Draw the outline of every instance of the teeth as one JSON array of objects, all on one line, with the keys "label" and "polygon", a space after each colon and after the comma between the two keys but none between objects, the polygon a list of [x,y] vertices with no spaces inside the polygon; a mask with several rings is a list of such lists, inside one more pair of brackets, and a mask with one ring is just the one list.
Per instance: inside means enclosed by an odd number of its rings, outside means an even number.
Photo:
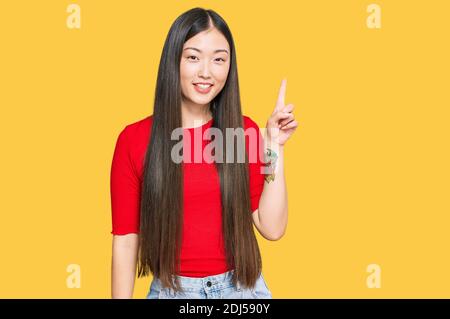
[{"label": "teeth", "polygon": [[209,87],[212,85],[206,84],[194,84],[198,86],[199,86],[199,87],[204,89]]}]

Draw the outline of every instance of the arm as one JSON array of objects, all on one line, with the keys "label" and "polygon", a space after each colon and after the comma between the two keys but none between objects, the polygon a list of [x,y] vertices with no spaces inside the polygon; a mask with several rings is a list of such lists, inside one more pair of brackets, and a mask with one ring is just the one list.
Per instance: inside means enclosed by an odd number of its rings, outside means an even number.
[{"label": "arm", "polygon": [[284,146],[286,142],[296,130],[298,123],[294,118],[293,112],[294,106],[292,103],[285,106],[284,100],[287,80],[283,80],[281,85],[279,94],[275,109],[268,121],[266,127],[266,135],[264,139],[264,145],[265,161],[270,163],[269,167],[266,167],[264,187],[261,196],[258,209],[253,214],[253,220],[255,225],[258,230],[266,239],[273,240],[279,240],[284,234],[287,226],[288,216],[288,207],[287,190],[284,172]]},{"label": "arm", "polygon": [[124,298],[132,298],[133,294],[136,271],[138,248],[138,234],[131,233],[126,235],[113,235],[112,254],[112,267],[111,290],[111,295],[113,299]]}]

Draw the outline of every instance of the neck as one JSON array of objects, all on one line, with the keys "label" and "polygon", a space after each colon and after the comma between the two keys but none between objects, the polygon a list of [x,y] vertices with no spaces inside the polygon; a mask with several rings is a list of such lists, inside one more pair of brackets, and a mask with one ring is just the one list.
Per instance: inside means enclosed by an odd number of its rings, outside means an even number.
[{"label": "neck", "polygon": [[191,102],[183,100],[181,105],[182,117],[182,127],[185,128],[197,127],[202,125],[212,119],[212,114],[210,110],[210,103],[204,105],[198,104]]}]

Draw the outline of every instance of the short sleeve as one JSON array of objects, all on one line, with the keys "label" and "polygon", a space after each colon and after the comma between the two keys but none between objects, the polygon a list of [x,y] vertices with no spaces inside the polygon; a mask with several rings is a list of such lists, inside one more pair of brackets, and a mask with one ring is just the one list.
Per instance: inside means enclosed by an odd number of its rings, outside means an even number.
[{"label": "short sleeve", "polygon": [[251,212],[253,213],[259,206],[259,202],[264,186],[264,177],[263,170],[261,169],[264,165],[263,161],[264,143],[263,137],[257,124],[253,121],[249,119],[249,123],[248,127],[252,129],[256,132],[256,139],[251,137],[251,133],[249,136],[248,153],[249,151],[249,184],[250,196]]},{"label": "short sleeve", "polygon": [[112,229],[111,234],[118,235],[122,235],[130,233],[139,233],[140,201],[140,190],[141,188],[140,181],[132,164],[132,158],[129,151],[130,147],[129,134],[129,129],[127,125],[122,131],[117,138],[112,161],[110,175],[110,193],[111,199]]}]

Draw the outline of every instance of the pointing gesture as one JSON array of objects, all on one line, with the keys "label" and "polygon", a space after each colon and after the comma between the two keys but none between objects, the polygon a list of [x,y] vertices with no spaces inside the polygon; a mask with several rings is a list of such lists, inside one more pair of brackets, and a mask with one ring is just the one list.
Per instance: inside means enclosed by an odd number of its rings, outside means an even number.
[{"label": "pointing gesture", "polygon": [[277,101],[275,109],[273,113],[274,113],[279,110],[283,110],[282,109],[285,105],[285,97],[286,91],[287,79],[283,79],[280,87]]},{"label": "pointing gesture", "polygon": [[267,127],[267,138],[279,144],[280,145],[284,145],[286,142],[294,132],[298,126],[298,122],[294,118],[293,112],[294,106],[293,104],[285,105],[285,98],[287,82],[287,79],[283,79],[280,87],[277,101],[274,110],[271,115],[267,122],[266,129]]}]

